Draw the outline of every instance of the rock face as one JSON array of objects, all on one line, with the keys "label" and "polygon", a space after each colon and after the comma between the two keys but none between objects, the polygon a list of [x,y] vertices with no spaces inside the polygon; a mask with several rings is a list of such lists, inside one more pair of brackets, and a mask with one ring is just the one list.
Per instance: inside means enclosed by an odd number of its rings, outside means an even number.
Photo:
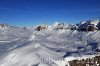
[{"label": "rock face", "polygon": [[49,27],[47,25],[43,24],[44,25],[37,26],[35,30],[39,31],[47,29]]},{"label": "rock face", "polygon": [[100,20],[97,26],[98,28],[99,31],[100,29]]},{"label": "rock face", "polygon": [[100,20],[89,20],[81,22],[78,24],[78,30],[81,31],[89,31],[100,30]]},{"label": "rock face", "polygon": [[[100,66],[100,56],[94,56],[96,57],[89,58],[78,60],[77,59],[75,60],[69,61],[69,65],[72,66]],[[67,65],[66,64],[66,66],[67,66]]]}]

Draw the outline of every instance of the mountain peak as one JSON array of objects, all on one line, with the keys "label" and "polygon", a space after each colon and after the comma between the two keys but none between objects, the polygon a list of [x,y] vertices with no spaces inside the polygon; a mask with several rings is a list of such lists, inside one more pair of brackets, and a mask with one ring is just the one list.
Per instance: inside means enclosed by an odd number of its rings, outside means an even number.
[{"label": "mountain peak", "polygon": [[1,23],[3,24],[0,24],[0,29],[6,29],[10,26],[9,25],[5,23]]},{"label": "mountain peak", "polygon": [[99,19],[94,19],[96,20],[88,20],[80,22],[80,24],[87,24],[85,23],[89,24],[92,24],[97,25],[100,21]]}]

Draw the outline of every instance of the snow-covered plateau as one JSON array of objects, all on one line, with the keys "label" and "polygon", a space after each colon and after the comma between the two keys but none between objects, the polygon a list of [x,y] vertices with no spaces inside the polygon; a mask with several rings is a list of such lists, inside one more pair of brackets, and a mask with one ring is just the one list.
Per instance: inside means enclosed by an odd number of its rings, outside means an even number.
[{"label": "snow-covered plateau", "polygon": [[[8,28],[1,29],[1,26],[0,29],[0,66],[70,66],[68,62],[69,61],[76,59],[84,59],[93,57],[97,55],[99,55],[100,43],[100,32],[99,30],[85,31],[80,31],[72,29],[72,30],[66,28],[70,25],[66,25],[62,28],[61,28],[63,25],[60,26],[61,29],[58,28],[60,27],[56,27],[58,29],[55,29],[55,27],[57,25],[50,25],[52,26],[48,26],[48,28],[38,31],[35,29],[34,28],[36,27],[28,28],[23,28],[11,26],[7,27]],[[80,27],[83,23],[79,24]],[[93,24],[93,20],[92,22],[91,20],[92,24]],[[94,22],[97,23],[97,22],[98,21]],[[98,25],[96,24],[94,24],[94,25]],[[89,24],[90,26],[90,23]]]}]

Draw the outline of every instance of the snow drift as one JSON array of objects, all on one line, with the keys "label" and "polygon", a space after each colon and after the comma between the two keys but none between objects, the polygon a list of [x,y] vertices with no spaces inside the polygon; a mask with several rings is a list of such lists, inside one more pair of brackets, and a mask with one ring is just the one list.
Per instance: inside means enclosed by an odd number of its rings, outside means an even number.
[{"label": "snow drift", "polygon": [[[81,32],[80,32],[76,30],[72,30],[68,29],[64,30],[52,30],[53,27],[49,25],[47,30],[38,31],[28,28],[30,29],[26,29],[15,27],[10,27],[7,29],[0,30],[0,66],[66,66],[64,65],[68,63],[66,61],[72,60],[73,59],[77,57],[82,57],[80,58],[90,55],[88,56],[92,56],[91,57],[99,53],[95,50],[98,49],[99,51],[100,43],[100,31]],[[70,59],[67,59],[68,58]]]}]

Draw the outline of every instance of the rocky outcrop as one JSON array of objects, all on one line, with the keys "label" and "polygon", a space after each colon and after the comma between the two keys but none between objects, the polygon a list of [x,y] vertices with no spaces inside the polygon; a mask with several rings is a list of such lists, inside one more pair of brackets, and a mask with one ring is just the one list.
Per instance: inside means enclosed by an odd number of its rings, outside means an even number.
[{"label": "rocky outcrop", "polygon": [[7,29],[8,27],[8,25],[6,24],[0,24],[0,29]]},{"label": "rocky outcrop", "polygon": [[46,25],[40,25],[38,26],[37,26],[35,30],[39,31],[47,29],[49,27]]},{"label": "rocky outcrop", "polygon": [[[94,56],[96,57],[89,58],[78,60],[78,59],[70,61],[69,62],[69,66],[100,66],[100,56]],[[66,64],[66,66],[67,66],[67,65]]]},{"label": "rocky outcrop", "polygon": [[76,30],[81,31],[92,31],[99,30],[100,28],[100,24],[99,26],[100,20],[89,20],[87,21],[80,22],[80,24],[78,24],[78,29]]}]

